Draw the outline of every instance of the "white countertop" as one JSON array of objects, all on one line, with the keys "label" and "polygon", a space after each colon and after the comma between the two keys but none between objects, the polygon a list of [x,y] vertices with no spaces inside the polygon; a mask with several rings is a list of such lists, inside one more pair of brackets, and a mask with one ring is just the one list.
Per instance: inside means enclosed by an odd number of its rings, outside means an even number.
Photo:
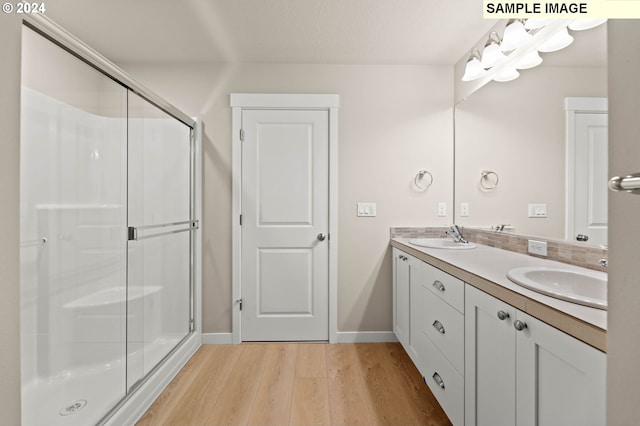
[{"label": "white countertop", "polygon": [[[582,271],[588,271],[588,269],[555,261],[530,256],[510,251],[477,244],[476,249],[464,250],[452,250],[421,247],[409,243],[410,238],[392,238],[391,241],[398,243],[445,263],[456,269],[464,271],[471,274],[471,280],[464,276],[457,277],[465,281],[473,281],[473,276],[489,281],[511,291],[586,323],[605,331],[607,327],[607,311],[580,305],[558,299],[538,293],[518,285],[507,278],[506,274],[511,268],[540,266],[557,267],[569,270]],[[428,257],[422,259],[429,263]]]}]

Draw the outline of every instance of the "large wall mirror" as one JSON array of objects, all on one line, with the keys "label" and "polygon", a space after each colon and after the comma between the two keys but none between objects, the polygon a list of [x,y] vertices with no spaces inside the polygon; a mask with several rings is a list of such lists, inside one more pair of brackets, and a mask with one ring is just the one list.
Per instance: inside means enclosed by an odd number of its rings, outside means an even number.
[{"label": "large wall mirror", "polygon": [[[543,63],[538,67],[521,71],[518,79],[507,82],[489,82],[455,106],[455,222],[460,225],[490,229],[500,225],[508,225],[505,229],[518,234],[558,240],[583,241],[587,244],[606,244],[607,124],[607,84],[606,23],[596,28],[573,33],[574,41],[569,47],[556,52],[543,54]],[[567,98],[574,98],[568,102],[576,115],[567,114]],[[585,124],[582,114],[589,114],[591,107],[596,117],[588,117]],[[583,230],[584,219],[587,227]]]}]

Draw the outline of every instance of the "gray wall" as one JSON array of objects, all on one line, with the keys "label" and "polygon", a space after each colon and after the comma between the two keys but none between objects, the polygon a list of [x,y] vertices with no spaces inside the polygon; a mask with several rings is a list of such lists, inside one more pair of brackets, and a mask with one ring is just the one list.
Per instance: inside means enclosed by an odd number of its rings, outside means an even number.
[{"label": "gray wall", "polygon": [[21,23],[17,16],[0,13],[0,143],[3,151],[0,157],[0,335],[1,348],[0,353],[0,423],[7,426],[20,424],[20,365],[19,361],[20,347],[19,327],[20,313],[19,286],[19,171],[20,97],[20,61]]},{"label": "gray wall", "polygon": [[[203,202],[203,328],[205,333],[229,333],[231,329],[231,112],[229,104],[229,93],[335,93],[340,95],[339,122],[339,191],[338,331],[392,331],[391,257],[389,247],[389,227],[394,226],[420,226],[452,223],[453,148],[452,143],[452,68],[448,66],[385,66],[273,64],[238,64],[234,65],[194,64],[158,66],[146,64],[123,64],[123,68],[146,85],[189,114],[201,116],[205,122]],[[428,191],[417,193],[410,188],[419,169],[428,169],[434,175],[434,183]],[[377,202],[377,218],[356,218],[356,202]],[[437,217],[438,201],[446,201],[450,211],[448,217]]]}]

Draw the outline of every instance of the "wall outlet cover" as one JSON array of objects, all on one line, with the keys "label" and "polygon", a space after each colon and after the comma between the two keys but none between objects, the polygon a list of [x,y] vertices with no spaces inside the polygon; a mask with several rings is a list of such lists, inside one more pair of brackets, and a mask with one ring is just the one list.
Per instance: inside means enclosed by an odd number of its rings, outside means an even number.
[{"label": "wall outlet cover", "polygon": [[532,254],[543,256],[547,256],[547,242],[545,241],[532,240],[528,240],[528,252]]},{"label": "wall outlet cover", "polygon": [[469,215],[469,203],[465,202],[462,202],[460,205],[460,216],[463,217],[468,217]]},{"label": "wall outlet cover", "polygon": [[447,214],[446,209],[446,203],[444,202],[439,202],[438,205],[438,216],[441,217],[446,217]]}]

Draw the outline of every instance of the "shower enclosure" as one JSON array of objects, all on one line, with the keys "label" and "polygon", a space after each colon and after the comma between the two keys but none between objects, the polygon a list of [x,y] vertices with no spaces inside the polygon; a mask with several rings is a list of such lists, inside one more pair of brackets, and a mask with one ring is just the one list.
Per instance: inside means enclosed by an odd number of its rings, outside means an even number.
[{"label": "shower enclosure", "polygon": [[161,106],[153,97],[103,67],[102,58],[94,54],[88,59],[77,52],[89,50],[50,22],[37,22],[23,28],[21,127],[21,367],[22,372],[23,425],[83,425],[107,423],[150,383],[160,368],[168,369],[181,350],[183,362],[196,345],[194,308],[198,221],[196,217],[196,141],[193,121],[171,107]]}]

